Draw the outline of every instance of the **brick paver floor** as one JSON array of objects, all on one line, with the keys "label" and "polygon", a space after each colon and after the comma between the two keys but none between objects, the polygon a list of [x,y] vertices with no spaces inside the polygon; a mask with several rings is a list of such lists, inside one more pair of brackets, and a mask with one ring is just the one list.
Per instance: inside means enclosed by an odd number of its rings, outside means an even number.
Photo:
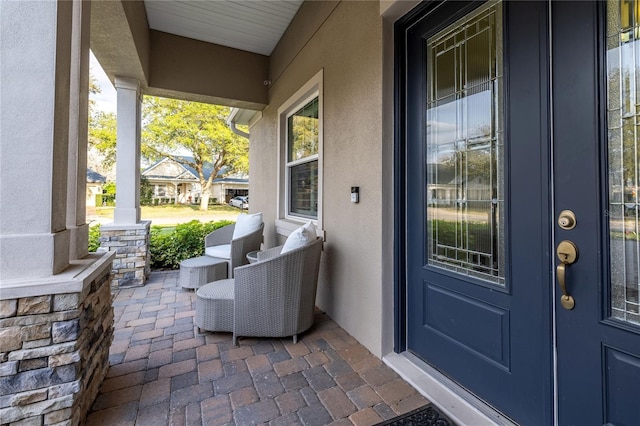
[{"label": "brick paver floor", "polygon": [[115,312],[115,334],[110,353],[110,369],[87,420],[87,425],[236,425],[257,424],[280,425],[371,425],[425,405],[429,402],[321,311],[317,311],[314,326],[301,336],[296,345],[289,339],[257,338],[239,338],[239,346],[232,346],[230,333],[199,333],[194,324],[195,294],[179,287],[177,272],[153,272],[146,286],[119,290],[113,303]]}]

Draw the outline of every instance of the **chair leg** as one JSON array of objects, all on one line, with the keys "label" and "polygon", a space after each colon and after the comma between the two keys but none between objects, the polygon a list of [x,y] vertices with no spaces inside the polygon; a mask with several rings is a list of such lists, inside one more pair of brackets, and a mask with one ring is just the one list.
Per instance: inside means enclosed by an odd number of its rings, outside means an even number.
[{"label": "chair leg", "polygon": [[298,341],[298,336],[299,335],[295,334],[293,336],[293,342],[295,345]]},{"label": "chair leg", "polygon": [[235,333],[233,333],[232,342],[233,346],[237,346],[237,337]]}]

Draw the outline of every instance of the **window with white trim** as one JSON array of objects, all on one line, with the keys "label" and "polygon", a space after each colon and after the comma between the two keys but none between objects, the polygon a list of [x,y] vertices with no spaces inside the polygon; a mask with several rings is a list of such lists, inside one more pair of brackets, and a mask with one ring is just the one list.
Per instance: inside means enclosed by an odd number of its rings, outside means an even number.
[{"label": "window with white trim", "polygon": [[291,216],[295,216],[307,219],[317,219],[318,213],[318,154],[319,132],[318,97],[316,96],[301,108],[287,117],[287,152],[286,171],[288,191],[287,213]]},{"label": "window with white trim", "polygon": [[297,227],[296,223],[313,220],[318,228],[322,226],[322,83],[322,70],[306,84],[278,109],[279,125],[278,130],[280,145],[279,211],[278,215],[281,228],[286,229],[286,222],[291,226]]}]

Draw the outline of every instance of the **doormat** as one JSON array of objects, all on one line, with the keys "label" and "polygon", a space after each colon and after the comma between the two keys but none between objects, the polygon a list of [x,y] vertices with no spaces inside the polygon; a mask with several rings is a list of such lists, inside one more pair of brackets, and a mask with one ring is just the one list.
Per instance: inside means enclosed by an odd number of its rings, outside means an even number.
[{"label": "doormat", "polygon": [[377,424],[376,426],[454,426],[455,424],[447,418],[435,407],[431,403],[425,406]]}]

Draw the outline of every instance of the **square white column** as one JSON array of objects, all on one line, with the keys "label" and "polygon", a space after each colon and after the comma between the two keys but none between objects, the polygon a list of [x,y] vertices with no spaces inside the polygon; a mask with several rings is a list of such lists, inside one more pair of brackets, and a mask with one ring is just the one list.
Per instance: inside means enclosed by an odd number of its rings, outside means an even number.
[{"label": "square white column", "polygon": [[60,272],[69,266],[69,233],[66,229],[68,152],[70,90],[69,92],[71,54],[72,2],[58,2],[0,1],[0,112],[0,280],[46,277]]},{"label": "square white column", "polygon": [[140,222],[140,204],[139,200],[140,174],[140,145],[141,111],[140,88],[138,80],[124,77],[116,77],[115,86],[117,93],[117,135],[116,158],[116,205],[114,213],[114,225],[132,225]]}]

